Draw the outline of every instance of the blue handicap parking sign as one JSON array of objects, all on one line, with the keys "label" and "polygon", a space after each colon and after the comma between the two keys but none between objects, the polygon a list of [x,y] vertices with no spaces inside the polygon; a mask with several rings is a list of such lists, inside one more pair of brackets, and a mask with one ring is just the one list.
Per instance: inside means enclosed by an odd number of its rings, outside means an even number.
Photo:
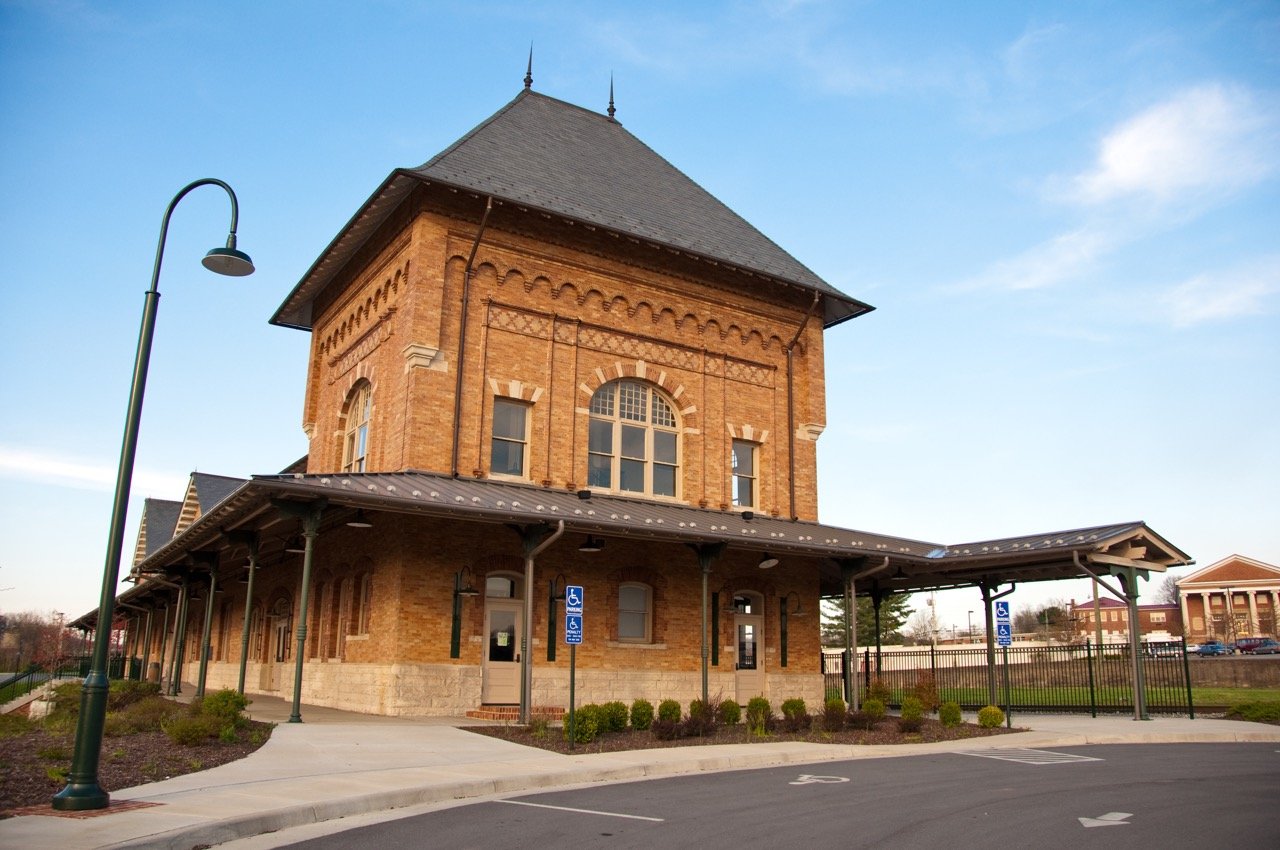
[{"label": "blue handicap parking sign", "polygon": [[565,588],[565,596],[566,614],[575,615],[579,615],[583,614],[583,604],[584,600],[583,587],[571,585]]},{"label": "blue handicap parking sign", "polygon": [[565,644],[581,644],[583,635],[582,628],[582,616],[579,614],[567,614],[565,620]]}]

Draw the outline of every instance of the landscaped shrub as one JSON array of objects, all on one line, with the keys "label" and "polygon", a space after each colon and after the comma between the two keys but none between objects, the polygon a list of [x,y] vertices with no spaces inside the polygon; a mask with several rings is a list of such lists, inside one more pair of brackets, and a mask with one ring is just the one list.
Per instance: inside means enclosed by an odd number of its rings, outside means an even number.
[{"label": "landscaped shrub", "polygon": [[690,737],[706,737],[714,734],[715,730],[720,702],[719,698],[710,698],[705,705],[701,699],[694,699],[690,705],[690,714],[684,724],[683,735]]},{"label": "landscaped shrub", "polygon": [[888,705],[892,700],[891,690],[887,684],[881,679],[877,677],[871,681],[867,691],[867,700],[875,699],[879,701],[884,705]]},{"label": "landscaped shrub", "polygon": [[1256,722],[1273,723],[1280,723],[1280,701],[1268,701],[1256,700],[1237,703],[1231,706],[1226,715],[1230,717]]},{"label": "landscaped shrub", "polygon": [[654,718],[654,707],[649,701],[642,699],[635,699],[631,707],[630,718],[630,726],[637,731],[646,731],[651,728]]},{"label": "landscaped shrub", "polygon": [[956,702],[952,701],[942,703],[939,709],[939,720],[944,727],[952,727],[959,726],[962,721],[962,713],[960,705]]},{"label": "landscaped shrub", "polygon": [[658,709],[658,719],[667,723],[679,723],[681,719],[681,714],[682,710],[679,702],[673,699],[665,699],[660,702]]},{"label": "landscaped shrub", "polygon": [[804,700],[800,698],[791,698],[783,701],[781,708],[786,730],[793,733],[808,731],[811,725],[811,718],[807,711],[807,707]]},{"label": "landscaped shrub", "polygon": [[898,721],[899,731],[905,733],[911,733],[918,732],[922,728],[925,710],[919,698],[912,696],[906,696],[903,701],[900,717]]},{"label": "landscaped shrub", "polygon": [[883,719],[887,711],[885,702],[877,698],[868,698],[862,702],[861,710],[867,715],[873,725]]},{"label": "landscaped shrub", "polygon": [[762,696],[752,697],[748,702],[746,710],[746,722],[749,733],[755,736],[764,737],[773,718],[772,707],[767,699]]},{"label": "landscaped shrub", "polygon": [[921,704],[923,712],[932,714],[939,709],[940,699],[935,678],[931,673],[920,673],[910,695],[918,699]]},{"label": "landscaped shrub", "polygon": [[839,732],[844,728],[846,721],[846,703],[838,696],[829,698],[824,702],[823,727],[828,732]]},{"label": "landscaped shrub", "polygon": [[651,724],[650,730],[655,739],[666,741],[673,740],[680,737],[684,731],[684,724],[679,720],[664,719],[658,716]]},{"label": "landscaped shrub", "polygon": [[988,705],[980,710],[978,714],[978,719],[979,725],[983,728],[997,728],[1005,723],[1005,714],[998,706]]},{"label": "landscaped shrub", "polygon": [[693,718],[701,718],[706,712],[706,707],[700,698],[696,698],[690,701],[688,717]]},{"label": "landscaped shrub", "polygon": [[592,703],[579,707],[565,718],[564,729],[565,739],[578,743],[590,743],[595,739],[601,727],[602,712],[600,706]]},{"label": "landscaped shrub", "polygon": [[222,689],[207,694],[201,699],[193,700],[191,704],[193,710],[201,714],[218,718],[223,724],[239,728],[246,724],[247,720],[242,713],[249,703],[247,698],[233,689]]},{"label": "landscaped shrub", "polygon": [[727,699],[720,702],[717,713],[718,721],[725,726],[736,726],[741,720],[741,707],[735,700]]},{"label": "landscaped shrub", "polygon": [[161,730],[175,716],[185,711],[185,707],[173,701],[157,695],[153,695],[141,699],[126,706],[122,709],[108,713],[104,727],[104,735],[113,736]]},{"label": "landscaped shrub", "polygon": [[173,716],[164,725],[164,731],[175,743],[186,746],[196,746],[218,737],[224,723],[217,717],[212,715],[194,714],[187,713]]},{"label": "landscaped shrub", "polygon": [[159,696],[160,687],[157,683],[126,679],[119,679],[109,681],[107,704],[107,712],[118,711],[149,697]]},{"label": "landscaped shrub", "polygon": [[600,731],[605,732],[621,732],[626,730],[628,723],[628,708],[622,701],[612,701],[601,705],[602,723]]}]

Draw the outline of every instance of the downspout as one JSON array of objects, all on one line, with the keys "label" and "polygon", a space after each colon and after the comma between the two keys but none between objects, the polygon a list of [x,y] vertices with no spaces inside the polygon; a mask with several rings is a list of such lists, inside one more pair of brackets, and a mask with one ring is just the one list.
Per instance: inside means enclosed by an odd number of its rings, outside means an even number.
[{"label": "downspout", "polygon": [[795,432],[794,409],[794,375],[793,352],[795,347],[813,315],[820,301],[821,295],[816,290],[811,305],[791,342],[786,346],[787,402],[789,489],[789,513],[792,520],[798,519],[796,512],[795,464]]},{"label": "downspout", "polygon": [[530,547],[531,538],[526,534],[525,539],[524,620],[522,627],[522,655],[520,721],[521,725],[528,725],[530,721],[530,707],[532,696],[532,655],[533,581],[534,567],[536,556],[553,543],[564,533],[565,527],[564,520],[560,519],[556,530],[536,545]]},{"label": "downspout", "polygon": [[461,305],[460,327],[456,363],[455,390],[453,417],[453,430],[451,474],[454,479],[459,477],[459,460],[460,422],[463,382],[463,370],[467,325],[467,316],[469,304],[469,286],[476,254],[487,225],[487,221],[492,207],[492,196],[486,198],[486,206],[465,267]]}]

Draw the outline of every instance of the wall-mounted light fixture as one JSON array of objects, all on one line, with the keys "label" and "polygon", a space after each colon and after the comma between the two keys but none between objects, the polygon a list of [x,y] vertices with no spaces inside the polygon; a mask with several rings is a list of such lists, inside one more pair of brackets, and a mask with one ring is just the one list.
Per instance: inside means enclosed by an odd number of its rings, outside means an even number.
[{"label": "wall-mounted light fixture", "polygon": [[546,657],[548,661],[555,661],[556,657],[557,630],[556,603],[565,600],[566,578],[562,573],[552,578],[548,584],[548,629],[547,652]]},{"label": "wall-mounted light fixture", "polygon": [[450,658],[460,658],[461,629],[461,611],[463,598],[479,596],[480,592],[474,587],[474,577],[469,566],[464,568],[455,573],[453,596],[450,653]]}]

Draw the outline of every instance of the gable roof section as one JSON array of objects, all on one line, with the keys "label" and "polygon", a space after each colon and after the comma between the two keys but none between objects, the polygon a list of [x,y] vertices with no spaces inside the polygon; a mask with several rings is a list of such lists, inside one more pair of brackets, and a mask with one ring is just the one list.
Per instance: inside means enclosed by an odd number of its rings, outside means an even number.
[{"label": "gable roof section", "polygon": [[527,90],[420,168],[395,170],[321,255],[271,319],[272,323],[309,329],[311,302],[417,184],[440,184],[620,234],[821,294],[825,305],[824,323],[827,327],[874,309],[834,288],[609,117]]},{"label": "gable roof section", "polygon": [[244,479],[212,475],[196,472],[191,474],[175,529],[175,536],[183,532],[202,515],[222,501],[244,483]]},{"label": "gable roof section", "polygon": [[1233,554],[1184,577],[1176,582],[1180,588],[1203,584],[1220,585],[1225,582],[1254,582],[1273,583],[1280,582],[1280,567],[1237,554]]},{"label": "gable roof section", "polygon": [[137,538],[133,563],[137,565],[156,552],[165,544],[174,538],[182,503],[177,501],[152,498],[146,498]]}]

